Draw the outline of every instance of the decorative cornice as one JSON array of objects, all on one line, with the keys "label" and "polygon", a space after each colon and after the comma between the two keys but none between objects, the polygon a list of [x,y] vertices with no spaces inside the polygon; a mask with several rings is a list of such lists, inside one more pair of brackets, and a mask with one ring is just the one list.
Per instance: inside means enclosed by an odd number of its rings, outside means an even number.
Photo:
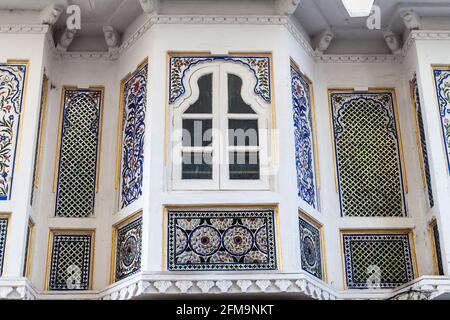
[{"label": "decorative cornice", "polygon": [[[61,52],[57,50],[52,36],[50,34],[48,42],[56,58],[63,59],[86,60],[115,60],[119,58],[122,53],[128,49],[148,30],[155,24],[236,24],[259,25],[283,25],[298,43],[305,51],[309,57],[313,58],[316,62],[325,63],[402,63],[413,43],[417,40],[450,40],[450,30],[437,30],[433,31],[419,30],[415,30],[411,31],[402,49],[402,53],[398,55],[385,54],[380,55],[364,54],[359,55],[349,54],[340,55],[315,53],[308,39],[302,34],[298,28],[289,17],[281,15],[251,16],[209,15],[152,15],[127,39],[123,41],[117,53],[101,52]],[[34,34],[47,33],[49,29],[49,25],[0,25],[0,33],[29,33]]]},{"label": "decorative cornice", "polygon": [[0,25],[0,33],[26,34],[45,34],[49,30],[49,26],[48,25],[38,24],[8,24],[6,25]]},{"label": "decorative cornice", "polygon": [[114,60],[120,57],[121,54],[128,49],[148,30],[155,24],[237,24],[260,25],[284,25],[287,29],[308,54],[312,59],[314,56],[314,51],[308,41],[298,30],[298,29],[288,17],[278,15],[256,16],[240,16],[218,15],[153,15],[148,18],[128,39],[124,40],[119,49],[117,54],[113,55],[107,52],[57,52],[55,46],[53,39],[49,43],[56,57],[66,59],[71,59],[96,60],[103,59]]},{"label": "decorative cornice", "polygon": [[403,59],[400,55],[392,55],[388,54],[382,55],[337,55],[327,54],[325,55],[317,55],[315,61],[322,63],[401,63]]},{"label": "decorative cornice", "polygon": [[419,30],[414,30],[409,33],[409,34],[404,44],[402,51],[402,56],[405,57],[408,53],[409,50],[415,42],[417,40],[449,40],[450,38],[450,30],[435,30],[431,31]]}]

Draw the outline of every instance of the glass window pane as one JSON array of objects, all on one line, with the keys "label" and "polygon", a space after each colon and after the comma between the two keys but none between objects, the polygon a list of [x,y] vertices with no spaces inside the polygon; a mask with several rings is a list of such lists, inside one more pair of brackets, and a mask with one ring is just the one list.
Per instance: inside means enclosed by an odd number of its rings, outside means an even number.
[{"label": "glass window pane", "polygon": [[259,156],[258,152],[231,152],[229,155],[229,178],[232,180],[260,180],[260,175]]},{"label": "glass window pane", "polygon": [[242,82],[241,78],[233,74],[228,74],[228,113],[237,113],[254,114],[256,113],[249,105],[244,102],[241,96]]},{"label": "glass window pane", "polygon": [[228,129],[229,145],[234,146],[259,146],[258,125],[258,120],[247,120],[229,119],[228,124]]},{"label": "glass window pane", "polygon": [[193,103],[184,113],[212,113],[212,74],[208,74],[199,78],[198,82],[199,90],[199,96],[196,102]]},{"label": "glass window pane", "polygon": [[183,119],[182,122],[183,129],[182,142],[182,146],[208,146],[212,144],[212,119]]},{"label": "glass window pane", "polygon": [[212,179],[212,153],[192,152],[183,152],[182,175],[182,180],[199,180]]}]

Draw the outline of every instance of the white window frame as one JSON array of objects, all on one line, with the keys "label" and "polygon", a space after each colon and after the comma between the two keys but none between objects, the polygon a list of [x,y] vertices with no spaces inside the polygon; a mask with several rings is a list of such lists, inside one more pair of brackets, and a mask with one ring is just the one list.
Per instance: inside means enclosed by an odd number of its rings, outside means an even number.
[{"label": "white window frame", "polygon": [[[245,66],[230,62],[216,61],[194,67],[186,76],[184,83],[186,91],[182,98],[172,106],[172,142],[172,190],[269,190],[269,122],[271,109],[270,104],[266,103],[253,91],[257,81],[251,71]],[[250,152],[255,151],[259,152],[260,179],[256,180],[242,179],[229,179],[229,155],[230,151],[245,151]],[[212,150],[212,180],[192,179],[182,179],[182,151],[207,151]],[[189,119],[212,119],[213,132],[212,137],[212,143],[210,147],[183,147],[181,143],[182,129],[182,120]],[[228,134],[228,119],[238,119],[242,120],[251,119],[258,120],[258,132],[259,146],[230,146]],[[212,114],[187,114],[183,113],[199,98],[198,80],[203,76],[212,73]],[[241,78],[242,82],[241,96],[244,102],[250,106],[256,114],[228,114],[228,74],[233,74]]]}]

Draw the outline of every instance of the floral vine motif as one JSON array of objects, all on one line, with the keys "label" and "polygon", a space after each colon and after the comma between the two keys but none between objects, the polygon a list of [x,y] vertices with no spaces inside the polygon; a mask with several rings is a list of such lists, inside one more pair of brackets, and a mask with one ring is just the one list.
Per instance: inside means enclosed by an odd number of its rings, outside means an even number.
[{"label": "floral vine motif", "polygon": [[442,133],[445,143],[447,163],[448,169],[450,173],[450,70],[444,69],[434,69],[434,75],[437,95],[439,107],[439,111],[441,120],[441,125]]},{"label": "floral vine motif", "polygon": [[142,194],[144,151],[145,117],[146,107],[147,75],[148,65],[146,64],[135,72],[129,80],[124,84],[123,101],[124,111],[123,109],[122,138],[122,162],[121,185],[121,208],[124,208],[139,198]]},{"label": "floral vine motif", "polygon": [[20,121],[20,114],[22,105],[24,86],[24,81],[27,70],[26,64],[1,64],[0,67],[0,200],[9,200],[10,198],[13,177],[15,154],[18,132]]},{"label": "floral vine motif", "polygon": [[291,66],[291,82],[294,126],[297,176],[298,196],[314,208],[317,208],[317,195],[314,165],[314,154],[312,110],[310,86],[298,70]]},{"label": "floral vine motif", "polygon": [[254,89],[255,94],[261,97],[265,102],[270,103],[271,101],[270,64],[270,58],[266,56],[172,56],[170,59],[170,77],[169,81],[170,85],[169,99],[169,103],[173,103],[185,93],[184,76],[189,69],[198,64],[208,62],[219,60],[241,64],[247,67],[253,74],[257,80]]}]

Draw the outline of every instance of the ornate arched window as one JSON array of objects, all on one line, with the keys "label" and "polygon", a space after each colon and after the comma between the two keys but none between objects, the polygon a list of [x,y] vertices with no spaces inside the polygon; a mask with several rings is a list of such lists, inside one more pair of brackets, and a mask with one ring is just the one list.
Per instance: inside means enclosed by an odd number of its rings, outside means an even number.
[{"label": "ornate arched window", "polygon": [[173,156],[172,177],[174,190],[261,190],[269,188],[268,169],[268,122],[270,107],[255,91],[256,80],[253,73],[245,66],[235,63],[223,61],[214,61],[194,67],[185,77],[186,92],[174,107],[173,118]]}]

